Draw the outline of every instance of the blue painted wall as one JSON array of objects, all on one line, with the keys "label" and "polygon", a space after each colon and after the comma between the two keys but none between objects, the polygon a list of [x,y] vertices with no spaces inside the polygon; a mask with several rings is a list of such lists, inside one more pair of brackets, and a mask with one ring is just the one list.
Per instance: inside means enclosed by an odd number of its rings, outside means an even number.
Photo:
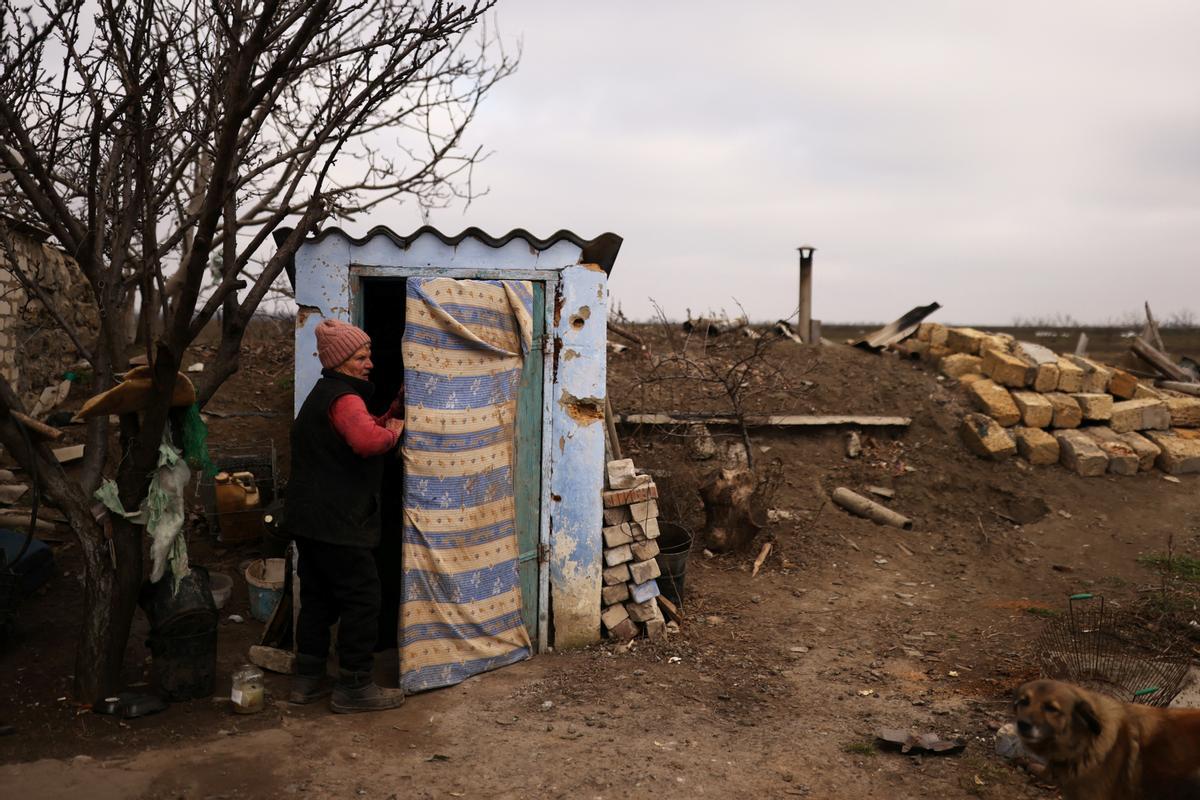
[{"label": "blue painted wall", "polygon": [[557,357],[552,393],[553,435],[552,442],[550,576],[556,647],[582,646],[598,639],[600,622],[602,555],[602,499],[604,460],[604,404],[606,393],[606,326],[608,295],[606,275],[597,267],[577,266],[563,270],[555,329]]}]

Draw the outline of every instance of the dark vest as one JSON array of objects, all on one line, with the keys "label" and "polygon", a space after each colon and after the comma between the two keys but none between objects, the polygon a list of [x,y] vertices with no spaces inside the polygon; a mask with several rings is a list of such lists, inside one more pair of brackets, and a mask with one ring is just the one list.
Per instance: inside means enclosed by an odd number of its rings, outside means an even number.
[{"label": "dark vest", "polygon": [[332,425],[328,413],[334,400],[345,394],[357,394],[367,402],[374,388],[370,383],[326,369],[303,403],[291,430],[291,471],[285,499],[284,528],[290,536],[349,546],[376,547],[380,538],[380,498],[384,460],[383,455],[366,458],[357,455]]}]

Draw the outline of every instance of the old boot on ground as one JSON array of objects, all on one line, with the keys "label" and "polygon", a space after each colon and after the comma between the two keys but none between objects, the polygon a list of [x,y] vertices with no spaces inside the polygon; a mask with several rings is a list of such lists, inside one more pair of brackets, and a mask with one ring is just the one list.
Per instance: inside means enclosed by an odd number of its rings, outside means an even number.
[{"label": "old boot on ground", "polygon": [[334,688],[330,706],[331,710],[336,713],[348,713],[385,710],[399,707],[404,701],[403,689],[391,689],[378,686],[372,679],[371,672],[349,672],[342,670]]},{"label": "old boot on ground", "polygon": [[290,687],[289,702],[293,704],[310,704],[330,694],[332,690],[332,680],[326,675],[326,662],[324,658],[298,654],[296,661],[296,673],[291,680]]}]

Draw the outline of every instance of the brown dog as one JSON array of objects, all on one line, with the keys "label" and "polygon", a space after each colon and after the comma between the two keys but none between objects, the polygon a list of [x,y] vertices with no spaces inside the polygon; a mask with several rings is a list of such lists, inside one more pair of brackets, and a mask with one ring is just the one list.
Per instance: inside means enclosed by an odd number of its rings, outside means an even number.
[{"label": "brown dog", "polygon": [[1200,710],[1165,709],[1129,704],[1060,681],[1040,680],[1024,684],[1017,692],[1014,707],[1018,733],[1026,749],[1048,762],[1048,775],[1058,783],[1067,800],[1200,800]]}]

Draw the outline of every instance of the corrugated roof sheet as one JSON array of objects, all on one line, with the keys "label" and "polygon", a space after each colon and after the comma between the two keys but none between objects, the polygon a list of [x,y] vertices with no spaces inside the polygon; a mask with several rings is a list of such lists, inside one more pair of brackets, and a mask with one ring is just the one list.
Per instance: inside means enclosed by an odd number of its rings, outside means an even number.
[{"label": "corrugated roof sheet", "polygon": [[[581,247],[580,263],[596,264],[602,268],[606,274],[610,273],[623,242],[623,238],[609,231],[589,240],[569,230],[562,229],[543,239],[522,228],[514,229],[501,236],[494,236],[477,227],[469,227],[454,235],[447,234],[431,226],[423,226],[409,234],[402,235],[383,225],[376,225],[360,237],[355,237],[336,227],[325,228],[309,238],[306,242],[318,242],[329,236],[340,235],[356,245],[361,245],[378,236],[384,236],[403,249],[407,249],[411,242],[426,234],[433,235],[448,246],[455,246],[467,239],[473,239],[495,248],[501,247],[516,239],[521,239],[538,251],[546,250],[563,240]],[[281,228],[273,234],[278,245],[293,229]],[[288,264],[288,273],[294,284],[294,265]]]}]

